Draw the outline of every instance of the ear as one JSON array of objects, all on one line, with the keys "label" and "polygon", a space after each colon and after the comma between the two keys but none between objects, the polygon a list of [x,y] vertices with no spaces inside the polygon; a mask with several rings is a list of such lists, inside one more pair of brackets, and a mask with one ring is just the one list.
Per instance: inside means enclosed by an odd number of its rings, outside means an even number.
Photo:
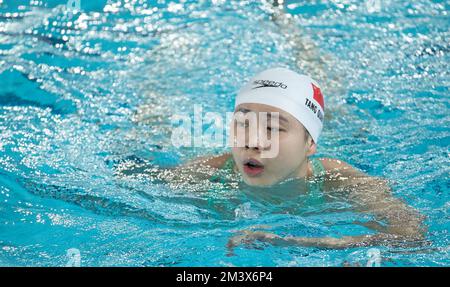
[{"label": "ear", "polygon": [[317,149],[317,145],[316,144],[309,135],[306,145],[306,156],[310,156],[316,153]]}]

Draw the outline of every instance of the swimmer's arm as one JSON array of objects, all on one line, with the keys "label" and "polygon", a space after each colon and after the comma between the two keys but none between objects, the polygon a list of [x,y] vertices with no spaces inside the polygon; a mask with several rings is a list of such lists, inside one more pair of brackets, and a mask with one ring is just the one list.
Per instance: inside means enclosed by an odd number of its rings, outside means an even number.
[{"label": "swimmer's arm", "polygon": [[337,249],[379,245],[386,240],[395,240],[398,238],[382,234],[355,236],[345,236],[340,238],[326,237],[301,237],[287,236],[283,237],[272,233],[261,231],[253,231],[243,230],[241,234],[231,237],[226,245],[229,251],[229,255],[233,255],[233,251],[236,246],[243,244],[250,244],[255,241],[259,241],[269,243],[275,246],[296,246],[324,248]]},{"label": "swimmer's arm", "polygon": [[208,156],[200,157],[183,165],[179,166],[181,167],[192,166],[202,166],[215,168],[217,169],[223,166],[228,158],[231,157],[231,153],[223,153],[225,154],[214,156]]},{"label": "swimmer's arm", "polygon": [[[328,180],[326,181],[328,185],[333,185],[346,194],[347,200],[354,204],[356,211],[370,214],[375,217],[375,221],[367,223],[359,223],[365,226],[378,232],[378,233],[370,235],[352,236],[346,236],[339,238],[326,237],[320,238],[311,238],[285,237],[282,241],[275,237],[273,239],[275,243],[294,244],[305,246],[312,246],[328,248],[346,248],[362,246],[406,244],[414,244],[423,242],[425,238],[425,231],[423,225],[423,216],[399,199],[393,196],[387,180],[377,177],[370,176],[354,168],[350,165],[342,161],[330,159],[323,159],[322,162],[327,171]],[[378,222],[385,222],[384,226]]]},{"label": "swimmer's arm", "polygon": [[380,245],[389,245],[411,243],[415,244],[424,242],[425,236],[425,231],[423,227],[423,216],[400,200],[392,196],[391,191],[386,180],[379,178],[369,176],[359,171],[342,161],[330,160],[321,160],[327,170],[329,180],[327,184],[346,189],[348,193],[348,199],[355,203],[355,206],[358,211],[371,214],[375,216],[377,222],[385,221],[386,225],[376,224],[363,224],[367,227],[379,232],[371,235],[351,236],[346,236],[338,238],[328,237],[296,237],[290,236],[282,237],[272,233],[261,231],[242,231],[243,234],[232,237],[229,241],[227,246],[231,250],[236,246],[243,243],[246,244],[256,240],[270,243],[274,245],[283,246],[290,246],[295,245],[308,247],[331,248],[336,249]]},{"label": "swimmer's arm", "polygon": [[116,175],[123,176],[136,176],[138,177],[143,175],[151,177],[155,182],[175,183],[179,182],[188,183],[195,183],[201,180],[209,179],[211,175],[216,169],[220,168],[231,155],[229,152],[224,154],[215,156],[203,156],[187,162],[176,167],[170,168],[162,168],[155,166],[153,166],[149,163],[142,164],[131,162],[125,162],[116,168]]},{"label": "swimmer's arm", "polygon": [[376,222],[383,222],[387,225],[375,224],[365,224],[366,227],[376,230],[380,233],[370,237],[364,235],[361,239],[365,242],[377,243],[377,241],[389,240],[420,241],[424,239],[425,233],[423,222],[424,217],[421,214],[401,200],[393,196],[387,180],[377,177],[370,176],[354,168],[350,165],[342,161],[327,159],[322,161],[328,172],[332,178],[329,182],[333,185],[333,181],[347,195],[347,199],[352,203],[357,211],[374,215]]},{"label": "swimmer's arm", "polygon": [[200,157],[178,166],[173,168],[165,169],[163,172],[163,177],[165,182],[171,183],[196,184],[202,181],[209,180],[216,171],[223,166],[226,161],[232,154],[227,153],[222,155],[212,156],[206,156]]}]

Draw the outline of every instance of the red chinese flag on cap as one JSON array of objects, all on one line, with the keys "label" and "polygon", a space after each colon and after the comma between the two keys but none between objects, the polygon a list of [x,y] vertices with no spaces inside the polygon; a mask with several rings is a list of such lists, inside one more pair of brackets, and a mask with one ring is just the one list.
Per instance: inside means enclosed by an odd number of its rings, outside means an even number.
[{"label": "red chinese flag on cap", "polygon": [[315,86],[312,82],[313,92],[313,99],[317,101],[324,111],[324,101],[323,96],[319,87]]}]

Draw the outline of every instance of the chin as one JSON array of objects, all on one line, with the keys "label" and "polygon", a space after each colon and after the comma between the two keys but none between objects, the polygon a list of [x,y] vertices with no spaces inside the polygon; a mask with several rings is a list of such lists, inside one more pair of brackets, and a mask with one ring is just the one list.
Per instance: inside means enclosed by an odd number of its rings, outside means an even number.
[{"label": "chin", "polygon": [[264,178],[253,178],[243,177],[245,183],[250,186],[259,187],[269,187],[275,184],[277,182],[267,182],[269,181],[262,179]]}]

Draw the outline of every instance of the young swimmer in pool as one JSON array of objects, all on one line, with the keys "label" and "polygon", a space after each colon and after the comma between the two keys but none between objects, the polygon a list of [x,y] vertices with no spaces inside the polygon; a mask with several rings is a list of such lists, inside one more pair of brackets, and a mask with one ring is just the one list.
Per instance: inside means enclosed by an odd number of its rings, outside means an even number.
[{"label": "young swimmer in pool", "polygon": [[[236,127],[231,135],[231,141],[236,143],[231,152],[218,156],[204,157],[179,167],[167,170],[141,164],[126,162],[117,168],[117,173],[124,176],[148,174],[158,181],[161,180],[177,187],[200,183],[201,189],[205,187],[201,180],[214,181],[221,181],[223,173],[238,174],[249,187],[259,187],[255,192],[270,192],[276,188],[292,181],[307,183],[307,191],[311,204],[322,198],[339,199],[352,204],[354,210],[373,215],[376,220],[359,224],[378,232],[371,235],[337,237],[304,237],[282,236],[264,231],[245,230],[230,238],[228,245],[232,255],[232,249],[241,244],[250,244],[255,241],[262,241],[277,245],[295,245],[331,248],[346,248],[360,246],[406,244],[422,244],[425,238],[425,229],[422,224],[423,218],[419,213],[392,195],[386,180],[369,176],[341,160],[328,158],[312,158],[316,151],[319,137],[322,130],[324,114],[324,101],[319,85],[308,76],[300,75],[283,67],[264,71],[253,78],[238,93],[235,105],[235,121]],[[256,114],[257,132],[253,133],[244,117],[249,114]],[[277,145],[275,157],[262,156],[269,153]],[[272,112],[278,113],[278,121],[273,122],[270,118]],[[278,132],[277,141],[269,136],[273,130]],[[304,192],[302,185],[298,185],[299,193]],[[265,138],[263,129],[267,129]]]},{"label": "young swimmer in pool", "polygon": [[[245,139],[245,144],[233,146],[231,154],[203,158],[188,165],[192,169],[206,167],[216,169],[224,169],[241,174],[244,182],[251,186],[270,187],[294,179],[318,182],[322,193],[334,193],[332,197],[342,197],[354,205],[354,210],[375,215],[376,221],[362,225],[379,232],[373,235],[349,236],[340,238],[326,237],[315,238],[287,236],[283,237],[269,232],[246,230],[231,238],[228,243],[229,251],[241,244],[249,244],[256,240],[271,243],[275,245],[295,245],[331,248],[343,248],[372,245],[420,242],[424,240],[424,230],[421,215],[397,198],[393,197],[386,180],[369,176],[338,159],[324,158],[309,158],[317,151],[317,143],[323,126],[324,100],[318,84],[309,77],[284,68],[276,68],[264,71],[253,78],[237,95],[234,112],[243,115],[250,113],[262,114],[267,113],[267,117],[258,118],[258,131],[252,135],[249,129],[248,121],[240,121],[237,116],[235,123],[243,129],[235,128],[230,137]],[[274,139],[262,136],[266,127],[268,135],[272,130],[278,131],[278,151],[276,157],[264,158],[263,154],[273,148]],[[270,120],[270,112],[278,112],[278,123]],[[384,222],[384,225],[375,222]],[[241,134],[245,132],[246,138]],[[251,142],[255,143],[252,147]]]}]

